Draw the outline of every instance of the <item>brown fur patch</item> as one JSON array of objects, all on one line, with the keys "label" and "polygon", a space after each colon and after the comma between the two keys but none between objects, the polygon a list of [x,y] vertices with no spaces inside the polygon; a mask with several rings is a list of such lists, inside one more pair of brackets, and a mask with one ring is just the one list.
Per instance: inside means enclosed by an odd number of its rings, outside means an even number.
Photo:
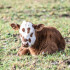
[{"label": "brown fur patch", "polygon": [[25,42],[29,40],[25,39],[24,39]]},{"label": "brown fur patch", "polygon": [[31,39],[29,37],[29,42],[31,42]]},{"label": "brown fur patch", "polygon": [[[40,31],[35,33],[36,35],[36,40],[34,44],[35,45],[32,45],[30,49],[29,49],[31,54],[34,55],[32,54],[37,55],[43,52],[46,53],[51,54],[56,52],[57,51],[64,50],[65,48],[65,43],[64,39],[60,33],[59,31],[52,27],[45,27]],[[31,53],[31,51],[32,51],[32,52]]]},{"label": "brown fur patch", "polygon": [[33,33],[31,33],[30,36],[31,38],[33,35]]},{"label": "brown fur patch", "polygon": [[27,28],[27,33],[31,32],[30,31],[30,28]]},{"label": "brown fur patch", "polygon": [[25,29],[23,27],[22,31],[25,32]]}]

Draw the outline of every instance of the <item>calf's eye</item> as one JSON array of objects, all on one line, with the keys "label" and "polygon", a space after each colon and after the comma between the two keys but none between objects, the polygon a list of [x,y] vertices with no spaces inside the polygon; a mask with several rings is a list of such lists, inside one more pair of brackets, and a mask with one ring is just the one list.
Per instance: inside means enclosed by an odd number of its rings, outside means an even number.
[{"label": "calf's eye", "polygon": [[27,28],[27,33],[31,32],[30,31],[30,28]]},{"label": "calf's eye", "polygon": [[31,42],[31,39],[29,37],[29,42]]},{"label": "calf's eye", "polygon": [[25,29],[23,27],[22,31],[25,32]]},{"label": "calf's eye", "polygon": [[30,36],[31,38],[33,35],[33,33],[31,33]]}]

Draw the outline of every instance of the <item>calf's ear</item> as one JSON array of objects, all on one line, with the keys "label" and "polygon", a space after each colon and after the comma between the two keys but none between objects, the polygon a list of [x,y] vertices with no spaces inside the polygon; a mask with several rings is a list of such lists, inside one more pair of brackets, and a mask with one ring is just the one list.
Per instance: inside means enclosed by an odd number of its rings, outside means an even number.
[{"label": "calf's ear", "polygon": [[40,24],[36,25],[34,24],[33,26],[36,31],[41,31],[43,29],[44,25],[45,24]]},{"label": "calf's ear", "polygon": [[15,30],[18,30],[20,27],[20,25],[18,24],[13,23],[9,25]]}]

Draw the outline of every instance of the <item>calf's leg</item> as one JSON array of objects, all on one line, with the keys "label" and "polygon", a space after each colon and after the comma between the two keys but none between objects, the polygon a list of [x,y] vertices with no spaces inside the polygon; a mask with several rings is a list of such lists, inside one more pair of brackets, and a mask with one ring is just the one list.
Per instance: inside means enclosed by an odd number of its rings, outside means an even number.
[{"label": "calf's leg", "polygon": [[24,55],[29,53],[29,49],[21,47],[20,48],[17,54],[20,55],[18,56]]}]

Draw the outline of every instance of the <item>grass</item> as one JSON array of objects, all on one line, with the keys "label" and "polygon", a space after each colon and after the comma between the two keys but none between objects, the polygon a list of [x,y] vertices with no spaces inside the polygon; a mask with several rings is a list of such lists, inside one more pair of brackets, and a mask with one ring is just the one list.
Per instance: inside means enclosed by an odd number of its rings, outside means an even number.
[{"label": "grass", "polygon": [[[34,0],[36,1],[30,0],[0,0],[0,70],[70,70],[70,63],[67,62],[70,62],[70,5],[69,0],[51,0],[53,1],[49,0]],[[26,20],[31,22],[35,24],[37,24],[41,23],[46,25],[47,26],[52,26],[56,28],[60,31],[62,35],[65,39],[66,43],[66,47],[64,52],[58,52],[51,55],[45,55],[47,56],[42,55],[34,56],[29,55],[21,56],[16,56],[18,50],[20,46],[21,45],[20,40],[18,36],[18,30],[16,33],[10,26],[11,23],[16,23],[21,24],[23,20]]]}]

